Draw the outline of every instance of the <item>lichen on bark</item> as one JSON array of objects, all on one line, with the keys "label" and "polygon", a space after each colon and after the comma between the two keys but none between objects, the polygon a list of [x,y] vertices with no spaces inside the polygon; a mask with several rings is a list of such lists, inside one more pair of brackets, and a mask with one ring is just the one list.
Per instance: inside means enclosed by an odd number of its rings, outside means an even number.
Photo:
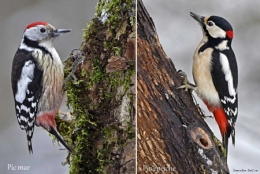
[{"label": "lichen on bark", "polygon": [[[82,64],[79,65],[75,73],[76,80],[72,78],[65,85],[65,89],[67,96],[67,105],[74,118],[71,123],[64,123],[57,118],[58,129],[72,148],[73,152],[67,155],[67,162],[70,166],[70,173],[135,173],[135,101],[136,95],[135,90],[136,82],[135,57],[136,49],[135,36],[136,38],[135,4],[135,0],[100,0],[97,5],[95,18],[89,22],[83,33],[83,42],[79,49],[82,53],[84,59]],[[73,61],[73,57],[70,57],[64,64],[65,77],[69,75]]]}]

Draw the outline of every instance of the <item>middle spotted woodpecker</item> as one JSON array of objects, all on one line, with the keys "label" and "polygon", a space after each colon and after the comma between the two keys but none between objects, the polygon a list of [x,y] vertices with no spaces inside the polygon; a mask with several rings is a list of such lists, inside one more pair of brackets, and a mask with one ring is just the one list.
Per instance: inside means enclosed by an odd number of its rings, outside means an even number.
[{"label": "middle spotted woodpecker", "polygon": [[231,134],[233,146],[235,143],[235,123],[237,119],[238,111],[238,95],[237,91],[238,81],[238,69],[235,55],[231,47],[231,43],[234,35],[232,27],[228,21],[221,17],[215,16],[204,17],[191,12],[190,14],[201,26],[203,34],[203,38],[195,51],[193,58],[193,67],[192,72],[196,87],[187,84],[180,87],[183,88],[194,89],[197,94],[203,101],[207,105],[208,109],[212,112],[219,127],[222,137],[222,141],[227,153],[228,147],[228,140]]},{"label": "middle spotted woodpecker", "polygon": [[57,52],[54,47],[54,42],[58,36],[71,31],[70,29],[56,29],[51,25],[45,22],[36,22],[27,26],[24,32],[22,40],[13,60],[11,78],[14,99],[15,101],[15,107],[17,119],[21,129],[26,131],[28,144],[29,153],[33,153],[32,144],[32,139],[35,125],[42,127],[52,134],[70,151],[71,150],[57,130],[55,120],[55,116],[58,111],[63,98],[62,86],[64,77],[63,72],[63,64]]}]

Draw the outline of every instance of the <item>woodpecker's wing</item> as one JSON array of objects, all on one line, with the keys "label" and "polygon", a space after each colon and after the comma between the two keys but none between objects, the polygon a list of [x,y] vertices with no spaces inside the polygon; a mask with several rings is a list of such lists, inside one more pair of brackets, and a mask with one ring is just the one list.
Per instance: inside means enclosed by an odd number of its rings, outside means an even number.
[{"label": "woodpecker's wing", "polygon": [[231,50],[225,50],[221,52],[215,51],[213,51],[212,56],[212,68],[211,73],[213,82],[216,89],[220,98],[222,105],[227,117],[229,123],[231,127],[231,129],[228,136],[229,136],[231,132],[233,144],[235,143],[235,130],[234,128],[238,113],[238,99],[237,95],[238,75],[238,70],[236,61],[235,56],[231,48],[229,49]]},{"label": "woodpecker's wing", "polygon": [[43,71],[39,69],[36,62],[31,53],[25,50],[18,49],[14,58],[12,68],[12,73],[11,77],[13,93],[15,102],[15,106],[17,119],[20,126],[22,130],[26,130],[29,150],[30,152],[32,151],[31,146],[31,139],[33,135],[35,118],[37,111],[37,107],[41,92],[41,83]]}]

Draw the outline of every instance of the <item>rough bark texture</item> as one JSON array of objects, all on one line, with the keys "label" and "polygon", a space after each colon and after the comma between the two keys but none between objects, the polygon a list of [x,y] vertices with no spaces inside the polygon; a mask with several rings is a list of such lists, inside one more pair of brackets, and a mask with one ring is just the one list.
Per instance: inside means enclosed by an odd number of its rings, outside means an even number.
[{"label": "rough bark texture", "polygon": [[137,49],[138,47],[137,56],[138,69],[137,72],[137,89],[138,93],[137,114],[137,120],[138,128],[137,143],[138,173],[151,173],[157,171],[160,173],[178,173],[182,174],[193,173],[227,173],[228,169],[225,158],[218,142],[198,111],[198,107],[194,103],[191,94],[175,87],[181,86],[180,79],[177,73],[174,65],[171,59],[167,57],[163,50],[159,41],[153,21],[146,10],[141,0],[138,0],[137,9]]},{"label": "rough bark texture", "polygon": [[[135,67],[136,39],[135,0],[124,0],[114,1],[100,0],[96,8],[96,16],[88,25],[83,34],[83,42],[80,49],[74,51],[71,56],[65,63],[65,76],[72,75],[71,71],[75,70],[75,78],[71,78],[66,84],[65,89],[67,93],[67,103],[75,119],[70,123],[66,123],[58,121],[58,128],[74,151],[67,157],[67,161],[70,165],[70,174],[101,173],[124,173],[126,174],[135,173],[136,150],[135,147],[135,119],[136,72]],[[83,60],[76,69],[71,68],[75,62],[79,61]]]}]

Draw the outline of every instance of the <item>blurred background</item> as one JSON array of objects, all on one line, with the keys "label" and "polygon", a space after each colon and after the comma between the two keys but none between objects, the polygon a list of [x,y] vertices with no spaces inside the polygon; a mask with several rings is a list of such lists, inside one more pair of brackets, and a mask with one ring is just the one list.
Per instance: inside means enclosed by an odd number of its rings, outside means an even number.
[{"label": "blurred background", "polygon": [[[199,1],[155,0],[143,0],[143,1],[155,24],[162,45],[168,57],[172,58],[177,70],[181,69],[187,73],[190,81],[193,81],[191,70],[193,53],[202,38],[201,29],[195,20],[188,15],[191,11],[204,16],[215,15],[223,17],[229,21],[233,27],[235,33],[232,46],[237,58],[239,70],[239,114],[236,126],[236,147],[232,146],[230,141],[228,162],[230,171],[244,169],[244,170],[253,169],[259,171],[253,173],[260,173],[260,78],[260,56],[259,52],[260,44],[260,1],[256,0],[247,1],[245,0],[236,0],[235,3],[220,1],[209,1],[203,0]],[[27,146],[27,142],[25,132],[20,129],[16,119],[10,79],[12,60],[15,53],[21,41],[23,32],[26,26],[32,22],[37,21],[46,21],[58,28],[71,28],[72,32],[61,36],[57,41],[55,46],[62,60],[66,60],[72,49],[77,48],[81,45],[82,37],[82,31],[90,20],[94,17],[96,4],[98,0],[87,1],[83,0],[72,1],[68,0],[58,0],[54,1],[48,0],[43,1],[37,0],[24,0],[20,1],[12,0],[1,0],[0,5],[0,95],[2,99],[0,103],[0,174],[18,173],[18,171],[7,170],[7,165],[12,164],[15,166],[30,166],[29,170],[22,173],[35,173],[39,174],[68,173],[68,166],[62,166],[61,163],[64,162],[67,152],[57,145],[53,146],[52,141],[47,132],[42,129],[37,127],[34,133],[33,141],[34,155],[29,155]],[[218,127],[214,119],[207,118],[206,121],[209,125],[216,136],[221,139]],[[197,99],[205,112],[206,110],[206,115],[210,115],[203,103]],[[64,105],[61,110],[66,111],[66,107]],[[238,174],[241,172],[234,172]]]},{"label": "blurred background", "polygon": [[[171,58],[174,63],[177,70],[181,69],[186,72],[190,81],[193,82],[192,71],[192,58],[195,50],[202,38],[202,32],[200,27],[196,21],[188,13],[193,12],[205,16],[215,15],[223,17],[230,22],[234,30],[234,38],[232,43],[232,47],[235,53],[237,59],[239,71],[239,84],[238,88],[239,104],[238,119],[236,125],[236,145],[233,147],[230,139],[229,144],[229,148],[228,161],[230,172],[238,174],[243,172],[234,172],[234,169],[239,170],[243,169],[247,171],[250,169],[259,170],[252,173],[260,173],[260,67],[260,9],[260,1],[256,0],[216,1],[218,0],[210,1],[205,0],[197,1],[190,1],[166,0],[162,1],[156,0],[143,0],[145,6],[154,22],[162,46],[167,56]],[[214,119],[207,118],[206,121],[216,136],[221,140],[221,136],[217,124]],[[212,115],[194,92],[194,95],[200,103],[200,107],[206,112],[205,115]]]},{"label": "blurred background", "polygon": [[[45,174],[57,174],[68,173],[68,165],[63,167],[60,163],[64,162],[67,154],[66,150],[58,150],[64,147],[63,146],[53,145],[52,140],[46,131],[38,127],[35,128],[33,140],[33,154],[29,156],[25,131],[22,131],[19,126],[15,115],[15,111],[12,91],[11,88],[11,70],[13,57],[21,41],[23,32],[26,26],[31,23],[37,21],[44,21],[48,22],[57,28],[68,28],[73,30],[70,33],[62,35],[56,42],[55,47],[62,60],[66,59],[74,48],[78,48],[81,44],[83,30],[87,24],[95,15],[95,7],[98,0],[90,0],[92,1],[80,0],[75,1],[67,0],[47,0],[43,1],[37,0],[23,0],[19,1],[15,0],[1,0],[0,5],[0,84],[0,112],[0,174],[16,173]],[[15,166],[30,166],[29,171],[15,171],[7,170],[8,164],[12,164]],[[62,106],[62,111],[67,111],[66,107]]]}]

